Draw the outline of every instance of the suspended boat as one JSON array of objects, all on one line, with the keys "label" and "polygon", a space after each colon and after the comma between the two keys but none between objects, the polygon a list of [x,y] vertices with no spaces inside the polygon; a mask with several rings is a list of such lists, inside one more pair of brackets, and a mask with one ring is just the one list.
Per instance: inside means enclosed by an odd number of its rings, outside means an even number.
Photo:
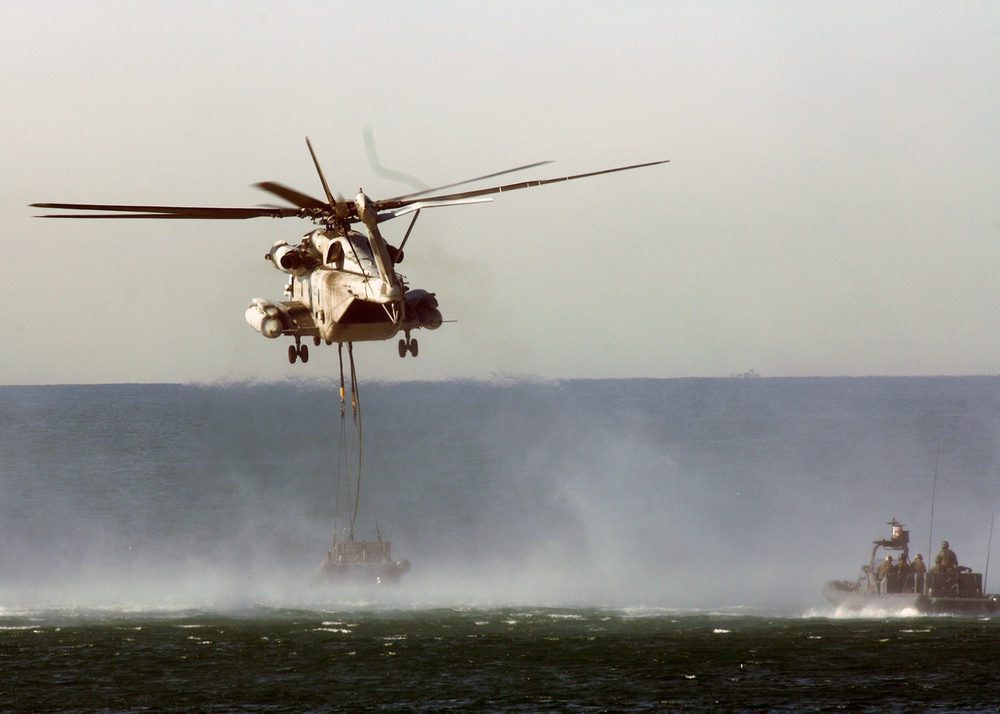
[{"label": "suspended boat", "polygon": [[316,581],[335,584],[378,585],[396,583],[410,568],[409,560],[392,561],[391,542],[383,539],[376,520],[374,524],[374,539],[356,540],[355,530],[362,499],[363,474],[364,470],[360,402],[353,356],[353,344],[347,343],[350,365],[352,425],[349,430],[347,425],[344,371],[342,345],[339,345],[340,367],[341,429],[337,474],[334,516],[333,543],[316,572]]}]

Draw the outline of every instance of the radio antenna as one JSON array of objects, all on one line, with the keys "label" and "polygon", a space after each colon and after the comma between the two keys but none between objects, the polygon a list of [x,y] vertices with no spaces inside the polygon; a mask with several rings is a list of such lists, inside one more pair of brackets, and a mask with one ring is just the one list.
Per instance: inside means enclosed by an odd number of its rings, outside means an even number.
[{"label": "radio antenna", "polygon": [[995,509],[991,517],[991,523],[989,539],[987,553],[986,564],[984,569],[982,591],[983,593],[987,592],[988,572],[990,553],[992,542],[993,529],[996,513]]},{"label": "radio antenna", "polygon": [[939,441],[937,449],[933,483],[932,492],[932,498],[930,516],[929,541],[928,552],[929,557],[933,552],[933,533],[934,511],[934,506],[936,495],[936,485],[938,474],[938,470],[940,455],[941,442]]}]

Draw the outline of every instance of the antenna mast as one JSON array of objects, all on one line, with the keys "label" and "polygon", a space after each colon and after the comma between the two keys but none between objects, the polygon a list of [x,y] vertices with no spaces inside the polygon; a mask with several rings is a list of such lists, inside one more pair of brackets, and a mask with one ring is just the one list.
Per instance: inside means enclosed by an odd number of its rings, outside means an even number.
[{"label": "antenna mast", "polygon": [[930,515],[929,541],[928,552],[929,557],[933,552],[933,526],[934,506],[936,495],[936,484],[938,475],[938,471],[940,452],[941,443],[940,440],[937,449],[933,483],[932,492],[932,499]]}]

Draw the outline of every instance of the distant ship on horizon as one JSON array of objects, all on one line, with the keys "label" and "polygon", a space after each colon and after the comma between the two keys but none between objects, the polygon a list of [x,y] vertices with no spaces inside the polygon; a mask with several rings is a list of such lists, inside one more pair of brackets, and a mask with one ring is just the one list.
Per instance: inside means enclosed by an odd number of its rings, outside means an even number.
[{"label": "distant ship on horizon", "polygon": [[755,370],[751,368],[750,370],[743,372],[735,373],[731,374],[731,378],[761,378],[761,374]]}]

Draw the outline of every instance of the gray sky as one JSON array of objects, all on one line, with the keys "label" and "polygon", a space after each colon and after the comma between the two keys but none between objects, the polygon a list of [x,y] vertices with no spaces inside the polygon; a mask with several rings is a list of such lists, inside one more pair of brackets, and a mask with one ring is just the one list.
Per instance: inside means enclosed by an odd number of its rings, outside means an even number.
[{"label": "gray sky", "polygon": [[[373,199],[406,193],[408,187],[377,177],[368,165],[361,130],[373,127],[383,164],[437,185],[539,160],[556,162],[522,177],[543,178],[668,157],[664,166],[497,196],[493,203],[423,212],[400,269],[414,286],[437,292],[447,324],[435,332],[419,331],[421,356],[399,360],[394,341],[356,347],[364,379],[643,377],[722,376],[752,368],[767,376],[1000,373],[1000,204],[1000,3],[894,2],[396,2],[6,2],[0,3],[0,164],[0,222],[7,258],[0,267],[0,296],[7,307],[0,349],[1,383],[253,380],[329,376],[336,371],[336,350],[317,349],[308,365],[287,365],[284,340],[269,341],[252,331],[242,316],[252,297],[280,299],[284,278],[261,258],[275,240],[295,241],[312,226],[304,221],[42,221],[26,204],[43,201],[253,206],[273,201],[250,184],[270,179],[321,195],[303,137],[310,135],[333,188],[350,196],[362,185]],[[383,229],[390,241],[405,232],[405,218]]]}]

